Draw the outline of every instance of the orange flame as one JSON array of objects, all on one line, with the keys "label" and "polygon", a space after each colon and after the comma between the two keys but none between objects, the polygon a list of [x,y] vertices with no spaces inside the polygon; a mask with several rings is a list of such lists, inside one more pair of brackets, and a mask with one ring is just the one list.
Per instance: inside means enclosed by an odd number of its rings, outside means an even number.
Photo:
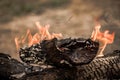
[{"label": "orange flame", "polygon": [[114,35],[114,31],[112,34],[109,34],[109,30],[106,30],[103,32],[100,31],[101,25],[99,24],[97,24],[94,29],[91,36],[91,38],[94,42],[96,40],[100,42],[100,47],[99,51],[98,56],[103,56],[104,55],[103,52],[107,44],[109,44],[113,43],[115,33]]},{"label": "orange flame", "polygon": [[48,30],[50,26],[48,25],[47,25],[44,27],[43,27],[38,23],[40,22],[36,22],[36,25],[39,31],[39,33],[37,33],[32,36],[31,32],[29,31],[31,30],[27,30],[27,32],[25,36],[21,38],[16,37],[15,40],[15,42],[17,50],[20,48],[20,45],[24,45],[26,41],[27,40],[28,40],[27,43],[28,46],[32,46],[30,45],[36,44],[42,41],[43,40],[49,40],[55,38],[61,38],[62,36],[62,34],[60,33],[58,34],[54,33],[50,34]]}]

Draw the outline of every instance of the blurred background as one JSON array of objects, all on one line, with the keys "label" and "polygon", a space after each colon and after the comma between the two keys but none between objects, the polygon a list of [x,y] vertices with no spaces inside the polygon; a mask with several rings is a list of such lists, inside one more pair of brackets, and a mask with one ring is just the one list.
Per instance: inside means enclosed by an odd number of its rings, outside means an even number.
[{"label": "blurred background", "polygon": [[64,37],[76,37],[89,38],[91,34],[95,24],[95,20],[97,19],[100,23],[102,25],[102,29],[101,30],[103,31],[107,29],[111,31],[111,32],[115,32],[115,39],[113,44],[108,45],[106,49],[105,48],[105,52],[109,52],[116,49],[120,49],[120,0],[0,0],[0,52],[6,53],[9,54],[15,58],[18,58],[15,44],[14,42],[14,38],[17,36],[21,36],[25,34],[26,34],[26,30],[29,29],[34,33],[37,32],[37,29],[34,22],[39,21],[42,25],[49,24],[51,25],[50,30],[50,32],[62,33]]}]

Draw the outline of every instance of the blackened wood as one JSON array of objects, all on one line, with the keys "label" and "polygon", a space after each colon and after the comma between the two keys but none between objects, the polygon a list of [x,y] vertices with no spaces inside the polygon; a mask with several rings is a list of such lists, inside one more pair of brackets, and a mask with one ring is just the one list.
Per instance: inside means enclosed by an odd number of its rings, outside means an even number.
[{"label": "blackened wood", "polygon": [[[53,68],[55,67],[51,68],[41,69],[37,68],[37,70],[35,67],[35,71],[33,68],[36,66],[33,66],[25,65],[16,60],[11,58],[7,55],[2,54],[1,56],[0,54],[0,79],[3,80],[101,80],[106,79],[104,80],[120,79],[120,51],[116,51],[112,54],[114,55],[111,55],[99,58],[94,59],[93,61],[85,65],[85,64],[80,66],[69,68]],[[16,78],[12,78],[12,75],[16,75],[17,74],[22,73],[25,72],[25,73],[26,74],[21,77],[14,79]]]},{"label": "blackened wood", "polygon": [[78,80],[109,80],[116,79],[120,79],[120,51],[119,54],[115,53],[113,53],[113,55],[105,57],[99,58],[98,58],[94,60],[89,64],[80,66],[77,67],[78,71],[77,70],[78,75],[77,73],[78,77]]},{"label": "blackened wood", "polygon": [[2,53],[0,53],[0,79],[6,80],[11,79],[11,75],[17,74],[24,73],[25,69],[24,65],[18,61],[14,59],[12,59],[9,55]]},{"label": "blackened wood", "polygon": [[42,71],[38,72],[36,72],[28,74],[21,78],[15,80],[77,80],[74,78],[78,78],[76,76],[76,68],[71,68],[67,69],[66,67],[66,69],[62,68],[64,69],[60,68],[49,68],[51,69],[46,69]]},{"label": "blackened wood", "polygon": [[[68,43],[67,41],[65,45],[64,39],[61,43],[61,44],[57,45],[57,42],[61,42],[59,41],[58,41],[54,39],[50,41],[46,41],[42,43],[44,44],[42,45],[47,54],[46,56],[46,60],[47,64],[53,65],[59,67],[74,66],[79,65],[86,64],[93,60],[93,59],[96,55],[98,50],[99,44],[97,42],[93,42],[93,41],[89,39],[85,40],[81,39],[72,39],[68,40]],[[63,45],[62,42],[64,43]],[[66,38],[65,40],[66,42]]]},{"label": "blackened wood", "polygon": [[90,39],[84,39],[80,38],[76,39],[67,38],[67,39],[58,40],[55,38],[51,40],[45,40],[40,43],[30,47],[22,48],[21,48],[19,52],[20,54],[20,58],[24,61],[22,62],[29,63],[39,64],[40,63],[47,64],[58,67],[72,67],[78,65],[86,64],[92,61],[96,55],[99,47],[99,43],[95,42]]},{"label": "blackened wood", "polygon": [[120,79],[120,55],[110,55],[112,56],[103,57],[95,59],[90,63],[85,65],[69,68],[52,68],[43,70],[43,71],[31,73],[27,75],[26,75],[23,77],[16,80],[34,80],[32,79],[37,80],[115,80],[113,79],[117,80]]},{"label": "blackened wood", "polygon": [[[43,42],[44,46],[43,44],[43,49],[44,47],[45,51],[47,51],[46,60],[47,64],[48,64],[60,67],[70,66],[74,66],[79,65],[86,64],[92,61],[95,56],[96,56],[99,46],[100,45],[96,42],[91,41],[93,40],[87,39],[83,39],[77,38],[79,39],[73,39],[69,38],[69,39],[66,40],[66,39],[63,39],[62,41],[58,41],[54,39],[50,41]],[[56,43],[59,42],[59,45]],[[65,43],[64,41],[65,40]]]},{"label": "blackened wood", "polygon": [[12,57],[7,54],[1,53],[0,54],[0,80],[13,80],[17,78],[19,78],[27,74],[36,72],[37,71],[41,71],[44,69],[42,68],[37,66],[33,66],[26,64],[24,64],[15,59],[11,58]]}]

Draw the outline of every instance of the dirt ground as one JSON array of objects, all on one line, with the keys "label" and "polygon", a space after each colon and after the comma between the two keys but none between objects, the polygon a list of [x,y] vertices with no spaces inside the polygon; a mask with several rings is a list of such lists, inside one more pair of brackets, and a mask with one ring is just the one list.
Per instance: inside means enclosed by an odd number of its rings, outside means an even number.
[{"label": "dirt ground", "polygon": [[0,52],[6,53],[11,55],[15,58],[18,58],[18,53],[17,55],[16,47],[14,42],[14,38],[17,36],[21,36],[25,34],[26,34],[26,30],[29,29],[34,33],[37,32],[37,29],[35,25],[35,22],[38,21],[43,25],[49,24],[51,25],[50,30],[50,32],[62,33],[64,38],[67,37],[75,37],[90,38],[90,36],[94,27],[96,18],[102,25],[102,30],[106,30],[107,29],[111,31],[111,32],[115,32],[115,38],[114,43],[106,47],[105,52],[109,52],[115,49],[120,49],[120,37],[119,33],[120,29],[120,0],[23,0],[10,0],[12,1],[6,0],[0,0]]}]

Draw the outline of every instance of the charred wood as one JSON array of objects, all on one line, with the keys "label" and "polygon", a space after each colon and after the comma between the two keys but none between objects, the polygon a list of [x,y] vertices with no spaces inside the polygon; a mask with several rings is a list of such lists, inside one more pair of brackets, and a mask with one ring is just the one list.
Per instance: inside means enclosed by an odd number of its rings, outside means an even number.
[{"label": "charred wood", "polygon": [[78,78],[76,76],[76,68],[71,68],[67,69],[66,67],[66,69],[62,68],[52,68],[48,69],[44,69],[43,71],[40,71],[28,74],[21,78],[15,80],[77,80],[74,78]]},{"label": "charred wood", "polygon": [[[99,43],[97,42],[95,42],[90,39],[81,39],[83,38],[73,39],[70,38],[58,40],[55,38],[51,40],[45,40],[41,42],[38,44],[33,45],[29,47],[21,48],[19,52],[21,60],[25,63],[22,63],[12,58],[8,55],[3,53],[0,54],[0,79],[3,80],[103,80],[103,79],[107,80],[116,79],[120,79],[120,51],[118,50],[116,50],[110,54],[107,55],[103,57],[97,58],[95,58],[99,47]],[[36,64],[39,66],[32,65],[30,64]]]},{"label": "charred wood", "polygon": [[118,80],[120,79],[120,55],[114,54],[112,55],[103,57],[95,59],[90,63],[85,65],[81,65],[76,67],[68,68],[55,68],[45,69],[42,71],[31,73],[19,79],[16,80],[33,80],[31,79],[38,80],[115,80],[113,79]]},{"label": "charred wood", "polygon": [[22,63],[17,60],[12,58],[8,55],[3,53],[0,53],[0,80],[12,80],[22,77],[24,75],[38,71],[41,71],[42,69],[43,68],[32,66],[31,66],[27,64]]},{"label": "charred wood", "polygon": [[0,79],[3,80],[7,80],[12,79],[11,75],[17,74],[21,74],[24,73],[25,69],[24,65],[23,64],[16,60],[11,58],[10,56],[6,54],[0,53]]},{"label": "charred wood", "polygon": [[44,69],[39,67],[27,65],[26,63],[26,65],[16,60],[11,58],[11,57],[5,54],[0,55],[0,79],[3,80],[104,80],[109,80],[116,79],[114,80],[120,79],[120,51],[114,51],[113,55],[111,55],[99,58],[94,59],[93,61],[88,64],[86,64],[70,68],[60,68],[56,67],[48,68]]},{"label": "charred wood", "polygon": [[55,38],[51,40],[45,40],[38,44],[31,46],[32,47],[21,48],[19,52],[21,60],[26,63],[39,64],[47,64],[58,67],[72,67],[74,66],[88,63],[92,61],[96,55],[99,47],[99,43],[97,42],[95,42],[90,39],[84,39],[80,38],[76,39],[67,38],[67,39],[58,40]]},{"label": "charred wood", "polygon": [[78,80],[111,80],[116,79],[114,80],[119,79],[120,79],[120,51],[118,50],[115,51],[111,54],[110,55],[106,55],[105,57],[98,58],[93,60],[90,64],[79,66],[77,67],[78,71],[77,70]]}]

